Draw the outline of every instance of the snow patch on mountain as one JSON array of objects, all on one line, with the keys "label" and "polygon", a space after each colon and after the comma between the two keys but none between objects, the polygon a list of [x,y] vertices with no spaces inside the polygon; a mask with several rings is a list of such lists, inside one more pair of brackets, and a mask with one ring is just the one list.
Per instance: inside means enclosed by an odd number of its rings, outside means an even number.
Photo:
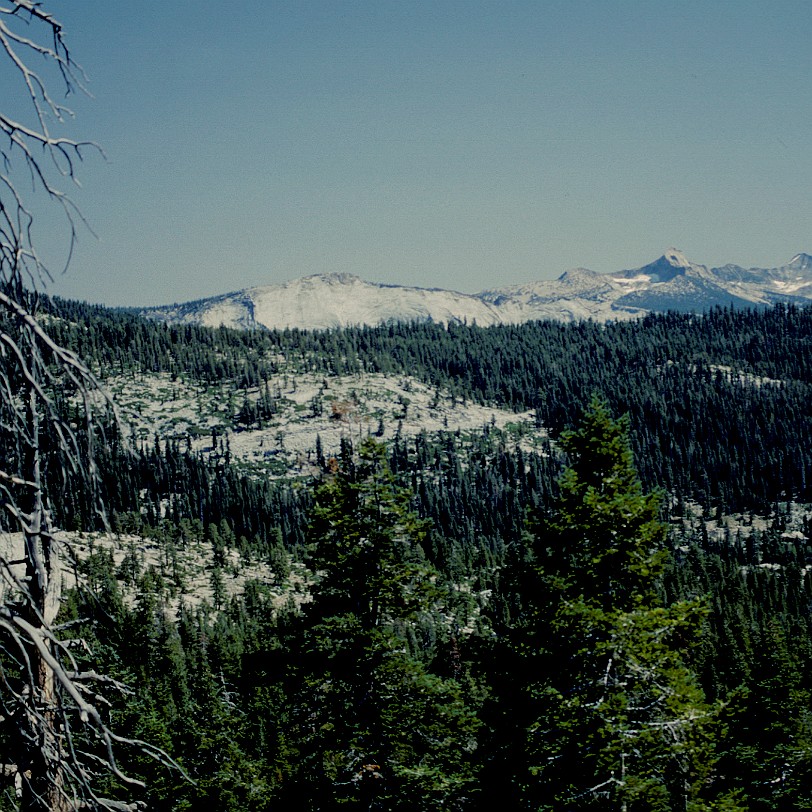
[{"label": "snow patch on mountain", "polygon": [[146,317],[171,323],[196,323],[212,326],[277,329],[323,329],[397,322],[468,323],[484,326],[550,319],[564,321],[590,319],[601,321],[635,318],[652,311],[702,312],[713,306],[767,306],[780,302],[806,303],[812,301],[812,256],[799,252],[785,265],[770,269],[741,267],[733,264],[712,268],[689,261],[680,250],[670,247],[662,256],[643,267],[603,274],[582,267],[568,270],[555,279],[495,288],[474,295],[436,288],[423,288],[371,283],[351,274],[321,274],[308,276],[282,284],[256,287],[190,303],[141,310]]}]

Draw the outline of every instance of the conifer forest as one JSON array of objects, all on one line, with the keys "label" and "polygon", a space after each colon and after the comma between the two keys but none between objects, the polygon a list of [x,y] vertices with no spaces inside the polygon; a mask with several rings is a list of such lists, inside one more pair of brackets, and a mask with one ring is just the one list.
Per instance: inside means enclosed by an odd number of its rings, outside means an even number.
[{"label": "conifer forest", "polygon": [[[699,266],[674,247],[643,267],[625,267],[630,248],[671,232],[710,253],[765,256],[808,235],[809,119],[803,4],[752,4],[734,14],[662,3],[641,13],[622,4],[488,3],[109,3],[0,0],[0,579],[0,812],[789,812],[812,809],[812,257],[800,252],[779,267]],[[549,276],[574,248],[613,273],[577,268]],[[75,59],[69,27],[96,64],[97,85]],[[173,297],[203,295],[225,283],[241,289],[183,304],[154,306]],[[533,268],[547,278],[504,286]],[[82,297],[145,309],[87,304]]]},{"label": "conifer forest", "polygon": [[[137,431],[130,413],[99,401],[102,419],[84,428],[74,386],[44,378],[54,410],[84,438],[75,453],[92,455],[93,477],[59,462],[60,439],[43,422],[41,473],[47,508],[75,554],[52,633],[84,644],[69,648],[72,673],[106,675],[95,696],[110,741],[78,726],[58,741],[94,762],[110,744],[117,769],[98,772],[93,791],[111,809],[190,810],[655,810],[800,810],[812,808],[812,312],[785,304],[769,309],[715,309],[703,315],[668,313],[613,324],[538,322],[515,326],[405,324],[327,331],[237,331],[156,324],[126,311],[44,298],[30,310],[53,342],[80,357],[111,392],[133,380],[148,407],[151,379],[195,390],[198,407],[214,386],[227,394],[215,429]],[[485,423],[469,430],[415,427],[415,403],[402,396],[391,410],[353,424],[335,392],[339,381],[364,379],[414,381],[457,410],[473,405],[533,416],[530,422]],[[24,693],[13,666],[26,652],[9,637],[9,607],[1,616],[0,764],[17,764],[27,730],[8,698]],[[306,377],[321,381],[319,395],[293,410],[301,424],[322,419],[347,426],[335,448],[321,438],[293,464],[280,415],[287,393]],[[15,471],[21,446],[6,414],[0,425],[3,471]],[[235,451],[238,441],[262,429],[271,439],[251,465]],[[6,770],[0,809],[20,809],[14,779]],[[4,349],[3,386],[22,387]]]}]

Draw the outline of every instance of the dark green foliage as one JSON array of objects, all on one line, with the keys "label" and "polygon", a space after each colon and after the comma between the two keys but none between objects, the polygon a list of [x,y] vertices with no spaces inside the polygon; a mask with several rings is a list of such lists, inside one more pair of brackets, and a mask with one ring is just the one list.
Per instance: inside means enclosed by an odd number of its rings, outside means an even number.
[{"label": "dark green foliage", "polygon": [[[661,561],[662,539],[655,498],[644,494],[625,465],[629,448],[617,444],[614,461],[596,452],[588,464],[589,437],[571,434],[573,473],[564,478],[561,500],[569,514],[550,512],[556,461],[508,450],[498,431],[465,441],[446,434],[392,447],[389,457],[417,490],[412,493],[390,477],[380,446],[363,462],[346,452],[345,468],[322,489],[309,531],[289,511],[314,502],[301,488],[293,502],[281,490],[266,515],[269,561],[278,560],[285,526],[317,552],[323,590],[303,619],[271,612],[260,583],[249,583],[241,600],[224,602],[222,613],[183,611],[175,623],[162,613],[159,572],[140,575],[141,601],[135,610],[124,609],[108,556],[98,554],[85,565],[105,604],[85,604],[77,612],[97,618],[98,649],[138,691],[119,711],[123,733],[143,734],[168,747],[197,781],[193,786],[146,763],[133,766],[148,779],[150,808],[257,809],[272,807],[318,809],[344,798],[368,805],[367,791],[391,808],[420,796],[427,807],[540,809],[564,775],[530,774],[543,753],[569,744],[579,764],[585,757],[584,743],[604,741],[606,724],[584,728],[577,707],[550,710],[550,676],[577,673],[584,661],[550,656],[553,642],[588,627],[597,643],[583,653],[602,657],[626,639],[613,630],[625,615],[635,644],[663,627],[683,658],[668,665],[682,681],[683,703],[703,704],[684,666],[698,674],[708,705],[728,700],[727,716],[709,727],[709,739],[691,746],[718,752],[712,790],[744,790],[752,809],[801,809],[808,805],[811,630],[810,541],[782,538],[782,514],[776,511],[773,528],[702,549],[683,535],[672,560]],[[241,500],[255,493],[245,485],[220,489],[220,503],[203,493],[209,523],[186,518],[145,527],[142,519],[119,516],[173,545],[212,534],[239,538]],[[618,467],[606,496],[619,512],[597,510],[599,532],[630,531],[651,542],[650,574],[644,575],[640,556],[631,575],[615,563],[636,550],[611,543],[595,550],[585,498],[595,465]],[[174,455],[169,444],[149,453],[161,483],[173,471],[198,471],[206,484],[212,474]],[[552,738],[538,726],[525,747],[528,727],[554,711],[564,735]],[[535,544],[521,531],[524,507],[543,512]],[[553,585],[572,606],[553,624]],[[364,555],[360,539],[372,539],[382,554],[380,568]],[[578,554],[553,547],[552,529],[569,544],[585,541]],[[342,797],[334,776],[362,773]],[[625,711],[612,700],[609,733],[624,720]],[[703,630],[694,648],[684,649],[698,618]],[[638,791],[651,799],[654,785],[644,772]],[[645,587],[664,564],[662,591]],[[347,741],[368,757],[354,763],[347,755]],[[647,642],[637,657],[665,656]],[[711,612],[703,615],[694,599],[705,595]],[[530,694],[525,674],[531,674],[539,690]],[[593,569],[594,579],[580,578],[578,568]],[[592,601],[577,602],[595,584]],[[685,614],[664,609],[684,602]],[[361,750],[374,738],[380,749]],[[377,783],[387,770],[387,790]]]},{"label": "dark green foliage", "polygon": [[[466,436],[443,431],[345,451],[338,472],[321,483],[270,481],[232,468],[226,437],[216,438],[221,452],[204,461],[183,441],[156,439],[129,452],[110,427],[100,456],[101,486],[114,530],[148,535],[164,549],[162,568],[141,573],[134,555],[116,565],[99,550],[83,565],[98,597],[74,595],[65,605],[66,620],[86,617],[95,660],[136,688],[110,710],[121,733],[148,737],[180,759],[195,785],[146,761],[121,765],[148,780],[143,799],[151,809],[572,809],[584,806],[637,809],[708,808],[740,805],[753,810],[798,810],[812,807],[812,542],[787,532],[787,499],[812,497],[812,311],[783,306],[769,311],[716,310],[704,317],[667,314],[618,325],[540,323],[498,328],[399,325],[347,331],[252,333],[150,324],[126,313],[60,302],[61,318],[48,323],[58,337],[106,372],[160,371],[203,382],[230,382],[237,430],[264,425],[277,406],[266,382],[283,355],[289,367],[329,375],[368,370],[415,375],[460,402],[467,399],[536,410],[537,420],[561,440],[530,453],[515,432],[488,427]],[[323,574],[305,611],[271,605],[269,585],[254,580],[234,599],[218,588],[219,611],[208,605],[169,616],[162,600],[186,578],[176,562],[186,543],[208,539],[220,565],[209,576],[228,582],[229,548],[271,567],[276,585],[307,557]],[[56,468],[49,476],[53,509],[63,527],[99,528],[95,496]],[[707,521],[735,507],[770,515],[767,525],[750,521],[716,537],[694,511],[693,498]],[[655,723],[684,719],[697,712],[677,746],[655,734]],[[675,522],[666,542],[659,497],[646,492],[657,485],[666,493]],[[603,395],[583,427],[570,431],[576,415],[595,390]],[[596,787],[612,775],[623,782],[577,798],[576,787]],[[561,480],[560,446],[569,453],[569,469]],[[124,602],[124,587],[138,591],[135,606]],[[618,423],[608,413],[629,413]]]},{"label": "dark green foliage", "polygon": [[337,474],[320,489],[309,534],[313,548],[313,566],[321,576],[303,620],[303,656],[295,668],[304,689],[297,703],[306,707],[305,717],[298,722],[303,760],[292,798],[307,798],[309,808],[329,808],[342,803],[356,808],[449,810],[469,807],[475,770],[472,754],[477,745],[478,721],[475,714],[475,697],[465,696],[465,687],[457,680],[432,673],[436,650],[418,644],[410,629],[442,624],[438,571],[426,563],[421,544],[429,528],[411,511],[409,491],[397,486],[387,464],[384,447],[370,440],[363,443],[356,459],[346,449]]},{"label": "dark green foliage", "polygon": [[665,555],[666,526],[660,520],[661,496],[657,493],[643,494],[629,443],[629,418],[613,421],[604,402],[594,399],[577,430],[565,432],[560,439],[561,447],[571,461],[559,480],[560,492],[553,517],[539,533],[540,559],[547,579],[555,592],[557,603],[588,598],[589,607],[602,611],[627,610],[652,602]]},{"label": "dark green foliage", "polygon": [[[537,532],[538,559],[545,590],[540,621],[550,624],[541,661],[547,666],[533,690],[539,698],[540,718],[530,729],[530,748],[538,756],[533,770],[545,794],[540,809],[693,810],[717,808],[707,797],[711,795],[719,710],[707,703],[695,677],[685,663],[682,649],[699,628],[704,607],[697,601],[681,601],[665,607],[656,592],[665,556],[666,527],[659,519],[660,496],[643,493],[633,462],[628,437],[628,420],[613,421],[604,402],[594,399],[578,428],[563,435],[560,442],[571,463],[560,478],[561,493],[552,517]],[[728,799],[723,808],[735,808]]]},{"label": "dark green foliage", "polygon": [[265,384],[283,355],[291,366],[332,375],[368,371],[415,375],[431,385],[445,388],[455,398],[497,403],[511,409],[536,409],[538,423],[558,433],[571,425],[572,417],[596,390],[603,395],[614,413],[630,413],[633,447],[643,485],[691,497],[708,506],[764,512],[771,503],[791,497],[812,502],[812,309],[781,305],[761,310],[716,309],[701,317],[688,314],[653,314],[641,320],[606,324],[541,322],[489,328],[456,325],[404,324],[323,332],[214,330],[188,325],[172,327],[151,323],[127,313],[58,300],[50,304],[62,317],[49,325],[60,342],[109,372],[162,371],[207,383],[231,381],[237,390],[260,387],[260,400],[251,400],[236,419],[255,425],[276,408]]}]

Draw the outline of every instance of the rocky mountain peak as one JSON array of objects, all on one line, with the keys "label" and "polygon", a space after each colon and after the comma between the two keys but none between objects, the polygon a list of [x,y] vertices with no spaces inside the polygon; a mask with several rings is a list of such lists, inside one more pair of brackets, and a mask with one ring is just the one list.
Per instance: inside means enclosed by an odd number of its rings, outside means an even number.
[{"label": "rocky mountain peak", "polygon": [[167,322],[275,329],[330,329],[347,326],[420,321],[447,324],[464,322],[477,325],[513,324],[540,319],[572,320],[591,319],[599,321],[637,318],[645,312],[675,310],[700,313],[714,306],[769,306],[778,302],[812,303],[812,255],[801,253],[791,259],[789,265],[777,269],[745,268],[731,265],[711,269],[689,261],[681,251],[672,247],[656,260],[640,268],[603,274],[583,268],[569,269],[558,278],[493,289],[473,295],[435,288],[419,288],[368,282],[351,273],[319,273],[281,284],[258,287],[196,302],[142,311],[144,315]]},{"label": "rocky mountain peak", "polygon": [[799,253],[792,258],[788,264],[788,267],[799,270],[812,270],[812,255],[805,253]]},{"label": "rocky mountain peak", "polygon": [[312,274],[293,281],[287,284],[306,283],[310,285],[316,284],[333,286],[340,285],[350,285],[365,281],[357,275],[345,272],[327,272],[325,273]]},{"label": "rocky mountain peak", "polygon": [[676,267],[689,268],[693,265],[680,250],[672,247],[666,250],[662,257],[660,259]]},{"label": "rocky mountain peak", "polygon": [[693,269],[700,268],[689,261],[681,251],[675,248],[669,248],[663,255],[656,260],[640,268],[624,272],[626,276],[632,277],[638,275],[649,276],[652,283],[660,283],[667,282]]}]

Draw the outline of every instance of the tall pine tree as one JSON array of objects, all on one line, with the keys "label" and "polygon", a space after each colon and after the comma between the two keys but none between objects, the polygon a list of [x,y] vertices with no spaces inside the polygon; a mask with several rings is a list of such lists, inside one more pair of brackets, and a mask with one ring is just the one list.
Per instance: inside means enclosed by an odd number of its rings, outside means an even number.
[{"label": "tall pine tree", "polygon": [[395,483],[382,445],[371,440],[363,442],[356,457],[344,446],[340,469],[320,490],[309,533],[314,549],[312,564],[320,576],[305,611],[300,641],[304,651],[290,662],[297,682],[294,736],[301,752],[300,768],[283,801],[313,809],[334,808],[390,810],[401,809],[449,810],[468,808],[476,785],[473,753],[480,725],[461,681],[443,676],[432,669],[433,651],[420,643],[421,632],[442,633],[437,572],[425,561],[420,544],[428,528],[409,508],[411,492]]},{"label": "tall pine tree", "polygon": [[628,419],[613,420],[606,405],[596,397],[588,408],[578,429],[563,434],[560,444],[571,462],[560,479],[560,497],[553,516],[538,526],[535,542],[545,593],[541,600],[547,625],[542,636],[547,666],[535,687],[541,716],[529,731],[529,747],[535,757],[539,809],[663,810],[737,809],[732,799],[713,800],[714,746],[721,731],[718,706],[708,705],[683,653],[697,631],[705,608],[699,599],[664,606],[657,587],[666,556],[666,526],[659,520],[660,496],[643,493],[630,451]]}]

